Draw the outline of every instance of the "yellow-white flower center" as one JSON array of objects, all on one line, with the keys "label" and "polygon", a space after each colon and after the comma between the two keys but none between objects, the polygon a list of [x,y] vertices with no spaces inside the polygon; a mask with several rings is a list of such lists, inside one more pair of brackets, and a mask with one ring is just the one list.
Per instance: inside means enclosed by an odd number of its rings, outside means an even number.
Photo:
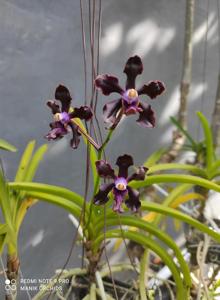
[{"label": "yellow-white flower center", "polygon": [[134,99],[138,97],[138,94],[136,90],[134,89],[129,89],[128,92],[128,94],[127,94],[129,98]]},{"label": "yellow-white flower center", "polygon": [[121,191],[127,190],[126,189],[126,185],[122,183],[117,183],[116,186],[117,189]]},{"label": "yellow-white flower center", "polygon": [[58,113],[54,114],[53,119],[54,117],[54,121],[59,122],[61,119],[61,113]]}]

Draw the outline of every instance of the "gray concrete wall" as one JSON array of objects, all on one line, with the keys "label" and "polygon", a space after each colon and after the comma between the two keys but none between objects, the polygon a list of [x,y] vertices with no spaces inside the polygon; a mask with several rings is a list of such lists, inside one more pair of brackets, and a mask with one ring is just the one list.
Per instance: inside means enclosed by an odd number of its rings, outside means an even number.
[{"label": "gray concrete wall", "polygon": [[[47,132],[51,114],[45,104],[46,100],[53,98],[55,87],[61,82],[68,86],[73,93],[76,106],[84,102],[83,68],[79,0],[0,0],[0,137],[12,143],[19,149],[18,153],[2,153],[8,179],[13,179],[19,159],[28,141],[34,138],[39,146],[46,141],[43,137]],[[114,137],[107,151],[109,159],[113,162],[119,154],[130,153],[135,157],[136,164],[140,164],[156,149],[170,141],[172,128],[168,118],[177,113],[179,93],[178,88],[181,76],[184,30],[185,0],[164,0],[103,0],[103,17],[101,43],[101,72],[116,74],[123,85],[125,78],[122,72],[125,62],[130,55],[137,54],[143,58],[144,66],[144,73],[138,80],[139,85],[154,79],[164,80],[167,87],[166,94],[154,101],[152,105],[157,114],[157,126],[154,130],[140,128],[134,121],[134,117],[124,120]],[[44,278],[52,275],[55,268],[61,268],[68,253],[73,235],[73,229],[65,211],[41,202],[28,213],[22,228],[19,242],[20,246],[21,266],[24,278]],[[190,130],[196,137],[198,124],[194,111],[202,109],[209,118],[213,109],[219,65],[219,52],[218,47],[216,1],[210,1],[208,44],[207,46],[206,82],[203,86],[204,42],[206,23],[206,0],[196,1],[192,88],[190,96]],[[82,142],[78,150],[74,151],[69,148],[67,138],[59,142],[50,143],[49,150],[37,174],[37,181],[68,187],[79,193],[83,193],[85,148]],[[70,266],[78,265],[78,251],[73,255]],[[109,98],[101,96],[98,111],[101,112],[102,106]],[[201,102],[203,90],[205,94],[204,103]]]}]

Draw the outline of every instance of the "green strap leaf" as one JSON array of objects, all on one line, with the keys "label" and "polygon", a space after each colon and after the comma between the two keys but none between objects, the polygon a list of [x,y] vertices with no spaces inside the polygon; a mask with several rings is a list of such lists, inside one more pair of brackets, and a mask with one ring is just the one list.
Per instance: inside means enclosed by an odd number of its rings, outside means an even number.
[{"label": "green strap leaf", "polygon": [[0,139],[0,149],[8,151],[15,152],[17,151],[16,147],[13,146],[13,145],[2,139]]},{"label": "green strap leaf", "polygon": [[[59,206],[68,211],[68,212],[72,214],[80,220],[82,210],[81,207],[77,206],[74,202],[67,199],[63,197],[57,196],[53,194],[51,194],[40,192],[36,192],[31,190],[27,192],[27,194],[28,196],[39,200],[45,201],[51,204],[53,204]],[[93,232],[92,224],[88,224],[88,233],[91,234],[92,230]],[[19,221],[19,215],[17,218],[17,225],[16,223],[17,228],[18,228],[20,224]],[[87,214],[85,216],[87,219]],[[83,233],[86,235],[86,232]]]},{"label": "green strap leaf", "polygon": [[4,249],[5,243],[6,245],[8,232],[9,229],[7,224],[0,224],[0,255],[1,255]]},{"label": "green strap leaf", "polygon": [[6,224],[0,224],[0,235],[5,234],[8,232],[8,225]]},{"label": "green strap leaf", "polygon": [[152,211],[157,212],[164,215],[173,217],[174,218],[178,219],[196,228],[202,232],[207,234],[219,243],[220,243],[220,234],[214,231],[205,225],[196,220],[189,216],[175,209],[168,207],[166,207],[160,204],[152,203],[142,202],[142,210]]},{"label": "green strap leaf", "polygon": [[6,180],[4,175],[4,171],[2,165],[0,164],[0,200],[0,204],[5,220],[5,222],[11,225],[12,225],[11,210],[11,205],[10,201],[8,184]]},{"label": "green strap leaf", "polygon": [[157,162],[166,151],[168,149],[162,148],[158,150],[151,154],[145,162],[144,165],[145,166],[149,168],[153,166],[156,162],[157,164]]},{"label": "green strap leaf", "polygon": [[10,182],[9,185],[10,189],[28,192],[29,196],[31,191],[32,192],[38,192],[47,194],[53,196],[58,196],[68,200],[72,202],[81,208],[83,207],[83,198],[78,194],[68,189],[61,187],[57,187],[57,186],[39,183],[27,182]]},{"label": "green strap leaf", "polygon": [[147,172],[147,174],[151,174],[160,171],[169,170],[173,170],[173,169],[189,171],[195,174],[203,177],[207,177],[207,175],[205,171],[204,170],[194,166],[185,164],[177,163],[166,163],[164,164],[158,164],[151,167],[149,169]]},{"label": "green strap leaf", "polygon": [[4,247],[7,241],[7,233],[2,233],[4,234],[0,234],[0,254],[1,256],[4,249]]},{"label": "green strap leaf", "polygon": [[126,238],[130,240],[132,240],[144,246],[145,247],[150,249],[158,255],[164,262],[167,265],[171,272],[176,283],[176,288],[177,298],[175,299],[179,300],[188,299],[189,288],[184,285],[182,280],[180,276],[180,272],[179,270],[173,261],[173,259],[167,252],[167,251],[160,246],[152,239],[140,233],[135,232],[135,233],[131,232],[123,231],[123,237],[121,230],[116,229],[116,230],[107,231],[106,233],[103,233],[97,237],[97,238],[94,242],[95,245],[102,244],[100,243],[106,239],[121,238]]},{"label": "green strap leaf", "polygon": [[174,174],[161,174],[157,175],[153,175],[148,177],[143,181],[135,181],[130,183],[129,185],[135,188],[142,188],[151,185],[155,183],[163,183],[167,182],[174,183],[185,183],[202,186],[208,189],[213,190],[220,192],[220,186],[217,184],[213,182],[206,179],[195,176],[190,175]]},{"label": "green strap leaf", "polygon": [[38,149],[34,154],[32,159],[31,160],[26,172],[24,180],[27,181],[32,181],[34,177],[40,162],[43,158],[43,157],[46,152],[48,148],[49,147],[45,144],[38,148]]},{"label": "green strap leaf", "polygon": [[191,144],[194,149],[198,148],[197,147],[197,143],[196,142],[191,136],[188,132],[188,131],[184,129],[181,125],[174,117],[170,117],[171,122],[183,133]]},{"label": "green strap leaf", "polygon": [[214,150],[213,145],[212,132],[208,121],[205,117],[201,112],[197,112],[197,116],[198,116],[201,122],[203,129],[205,139],[206,149],[206,165],[208,172],[210,171],[213,163],[214,157]]},{"label": "green strap leaf", "polygon": [[[170,206],[175,199],[182,194],[194,186],[191,184],[182,184],[180,185],[179,185],[172,190],[164,200],[162,204],[160,205],[169,206]],[[115,213],[112,209],[112,205],[110,203],[109,205],[105,205],[106,213],[105,211],[106,217],[106,219],[115,215]],[[96,214],[96,223],[101,222],[102,218],[103,220],[104,208],[101,206],[100,206],[96,209],[99,210],[99,214]],[[154,224],[158,224],[163,216],[162,217],[159,213],[155,220]],[[126,210],[128,209],[126,208],[125,208]],[[110,196],[111,198],[111,195]]]},{"label": "green strap leaf", "polygon": [[25,177],[27,170],[27,168],[31,159],[34,149],[36,141],[32,141],[30,142],[29,142],[24,152],[20,161],[18,169],[15,177],[15,181],[23,181]]},{"label": "green strap leaf", "polygon": [[27,194],[29,197],[39,199],[37,200],[42,200],[59,206],[67,210],[71,213],[77,217],[79,217],[81,212],[81,209],[71,201],[62,197],[49,194],[41,192],[29,191],[28,190]]},{"label": "green strap leaf", "polygon": [[[43,145],[37,149],[37,150],[33,155],[33,153],[35,146],[35,141],[30,141],[32,142],[29,142],[22,156],[17,172],[15,179],[15,182],[24,181],[32,181],[40,162],[44,155],[47,149],[47,145]],[[19,193],[13,197],[14,206],[13,207],[13,222],[17,223],[16,219],[20,206],[22,200],[25,196],[25,192],[21,192]]]},{"label": "green strap leaf", "polygon": [[[171,191],[168,195],[164,200],[162,204],[163,206],[167,206],[168,207],[172,204],[175,199],[181,195],[182,195],[187,191],[192,188],[193,185],[189,184],[182,184],[180,185],[179,185]],[[155,219],[153,223],[154,225],[158,225],[160,222],[163,216],[164,215],[158,214]]]},{"label": "green strap leaf", "polygon": [[[138,228],[142,230],[144,230],[156,237],[161,241],[167,245],[170,249],[172,249],[175,255],[178,260],[180,267],[180,269],[183,273],[185,281],[186,286],[191,286],[191,282],[190,273],[188,266],[183,257],[179,248],[170,236],[155,226],[143,220],[141,220],[132,216],[120,216],[120,221],[122,225],[126,225]],[[118,217],[119,216],[113,216],[108,218],[107,217],[106,221],[102,220],[102,222],[99,222],[96,228],[95,232],[100,232],[104,227],[106,224],[106,227],[113,226],[117,226],[119,222]]]}]

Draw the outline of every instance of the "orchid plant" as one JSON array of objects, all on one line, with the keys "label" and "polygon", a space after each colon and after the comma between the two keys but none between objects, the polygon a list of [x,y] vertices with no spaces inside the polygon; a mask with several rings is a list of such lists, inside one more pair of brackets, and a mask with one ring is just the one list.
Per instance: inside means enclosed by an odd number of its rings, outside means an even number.
[{"label": "orchid plant", "polygon": [[[117,172],[105,158],[105,151],[114,131],[116,131],[123,116],[138,114],[137,123],[146,128],[155,126],[156,120],[155,114],[150,105],[144,100],[139,99],[143,95],[151,99],[158,97],[165,91],[165,84],[158,80],[151,81],[136,89],[135,83],[136,77],[143,72],[143,66],[141,58],[136,55],[129,58],[125,65],[124,72],[127,78],[125,88],[121,88],[116,77],[108,74],[99,75],[95,78],[94,85],[103,95],[107,96],[114,92],[119,93],[121,98],[106,103],[103,108],[103,118],[108,127],[106,136],[101,145],[82,122],[91,123],[95,114],[92,107],[85,105],[79,108],[72,106],[72,98],[67,87],[60,85],[56,88],[54,100],[47,101],[47,105],[51,110],[54,119],[50,124],[50,131],[45,136],[49,141],[61,139],[72,131],[70,145],[74,150],[78,147],[81,134],[87,147],[93,176],[93,192],[89,199],[68,189],[54,185],[32,182],[33,177],[39,162],[46,150],[46,146],[42,146],[31,159],[34,146],[33,142],[29,144],[23,156],[14,181],[7,183],[1,170],[1,192],[0,199],[1,209],[5,218],[5,227],[0,228],[1,242],[1,252],[7,243],[10,257],[18,257],[17,241],[19,229],[27,208],[38,200],[45,201],[63,208],[72,215],[77,224],[77,229],[81,234],[80,240],[83,246],[85,255],[82,268],[63,270],[54,276],[48,285],[32,298],[36,300],[43,299],[51,288],[57,284],[58,279],[71,278],[72,282],[80,276],[89,277],[89,282],[86,286],[86,293],[83,299],[96,299],[97,295],[103,299],[119,299],[120,289],[116,288],[112,274],[126,270],[135,270],[138,274],[137,286],[130,291],[133,296],[139,294],[140,299],[146,300],[149,291],[146,286],[146,273],[149,250],[162,260],[171,272],[175,286],[172,290],[178,300],[189,299],[192,282],[189,266],[177,244],[160,226],[161,219],[168,216],[187,223],[220,243],[220,235],[207,225],[202,223],[178,209],[180,205],[193,198],[181,197],[195,186],[201,186],[209,190],[220,192],[220,188],[216,178],[219,174],[219,161],[215,156],[211,133],[208,122],[202,114],[198,113],[204,132],[204,156],[205,164],[197,166],[177,163],[164,164],[158,163],[162,151],[154,153],[142,166],[136,167],[133,172],[129,172],[135,161],[129,153],[119,155],[116,161]],[[109,266],[106,251],[106,240],[123,240],[126,245],[127,240],[140,244],[145,250],[140,262],[133,264],[121,264]],[[160,204],[149,201],[142,192],[145,188],[157,184],[163,185],[171,183],[170,190]],[[110,295],[105,291],[105,277],[110,275],[114,289],[114,293]],[[57,295],[66,300],[73,286],[71,285],[65,295]],[[0,147],[11,147],[6,144],[0,143]],[[175,170],[186,173],[174,173]],[[17,264],[16,274],[20,265]],[[173,173],[163,173],[169,170]],[[104,182],[100,185],[101,178]],[[3,235],[8,237],[3,239]]]}]

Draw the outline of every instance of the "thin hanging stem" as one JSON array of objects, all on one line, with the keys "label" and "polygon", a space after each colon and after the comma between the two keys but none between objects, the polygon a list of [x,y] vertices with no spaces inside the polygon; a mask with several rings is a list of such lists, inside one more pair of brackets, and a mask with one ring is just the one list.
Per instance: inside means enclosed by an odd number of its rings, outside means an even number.
[{"label": "thin hanging stem", "polygon": [[94,84],[94,80],[96,75],[95,64],[95,58],[94,60],[95,52],[95,47],[94,42],[96,37],[95,24],[95,18],[96,4],[96,0],[93,0],[91,6],[91,0],[89,0],[89,18],[90,36],[90,43],[91,61],[91,95],[90,106],[93,110],[94,100],[95,88]]},{"label": "thin hanging stem", "polygon": [[[102,11],[102,2],[103,1],[99,0],[99,4],[98,21],[98,30],[97,47],[97,61],[96,70],[97,74],[96,75],[100,74],[99,73],[100,61],[100,45],[101,31],[101,27]],[[96,111],[98,100],[98,91],[96,91],[95,101],[94,110],[95,115],[96,115]]]},{"label": "thin hanging stem", "polygon": [[[99,74],[100,64],[100,46],[101,30],[102,12],[102,0],[99,0],[98,15],[98,27],[97,48],[97,60],[96,71],[97,75]],[[98,130],[99,135],[101,144],[103,144],[103,139],[101,129],[99,122],[99,121],[96,114],[98,99],[98,91],[96,90],[95,96],[94,113],[94,119],[95,119]],[[104,157],[106,159],[105,155],[105,151],[103,151]]]},{"label": "thin hanging stem", "polygon": [[83,11],[83,7],[82,0],[80,0],[80,5],[81,27],[82,38],[83,54],[84,72],[84,104],[87,105],[87,68],[86,51],[86,46],[85,33],[84,24]]}]

